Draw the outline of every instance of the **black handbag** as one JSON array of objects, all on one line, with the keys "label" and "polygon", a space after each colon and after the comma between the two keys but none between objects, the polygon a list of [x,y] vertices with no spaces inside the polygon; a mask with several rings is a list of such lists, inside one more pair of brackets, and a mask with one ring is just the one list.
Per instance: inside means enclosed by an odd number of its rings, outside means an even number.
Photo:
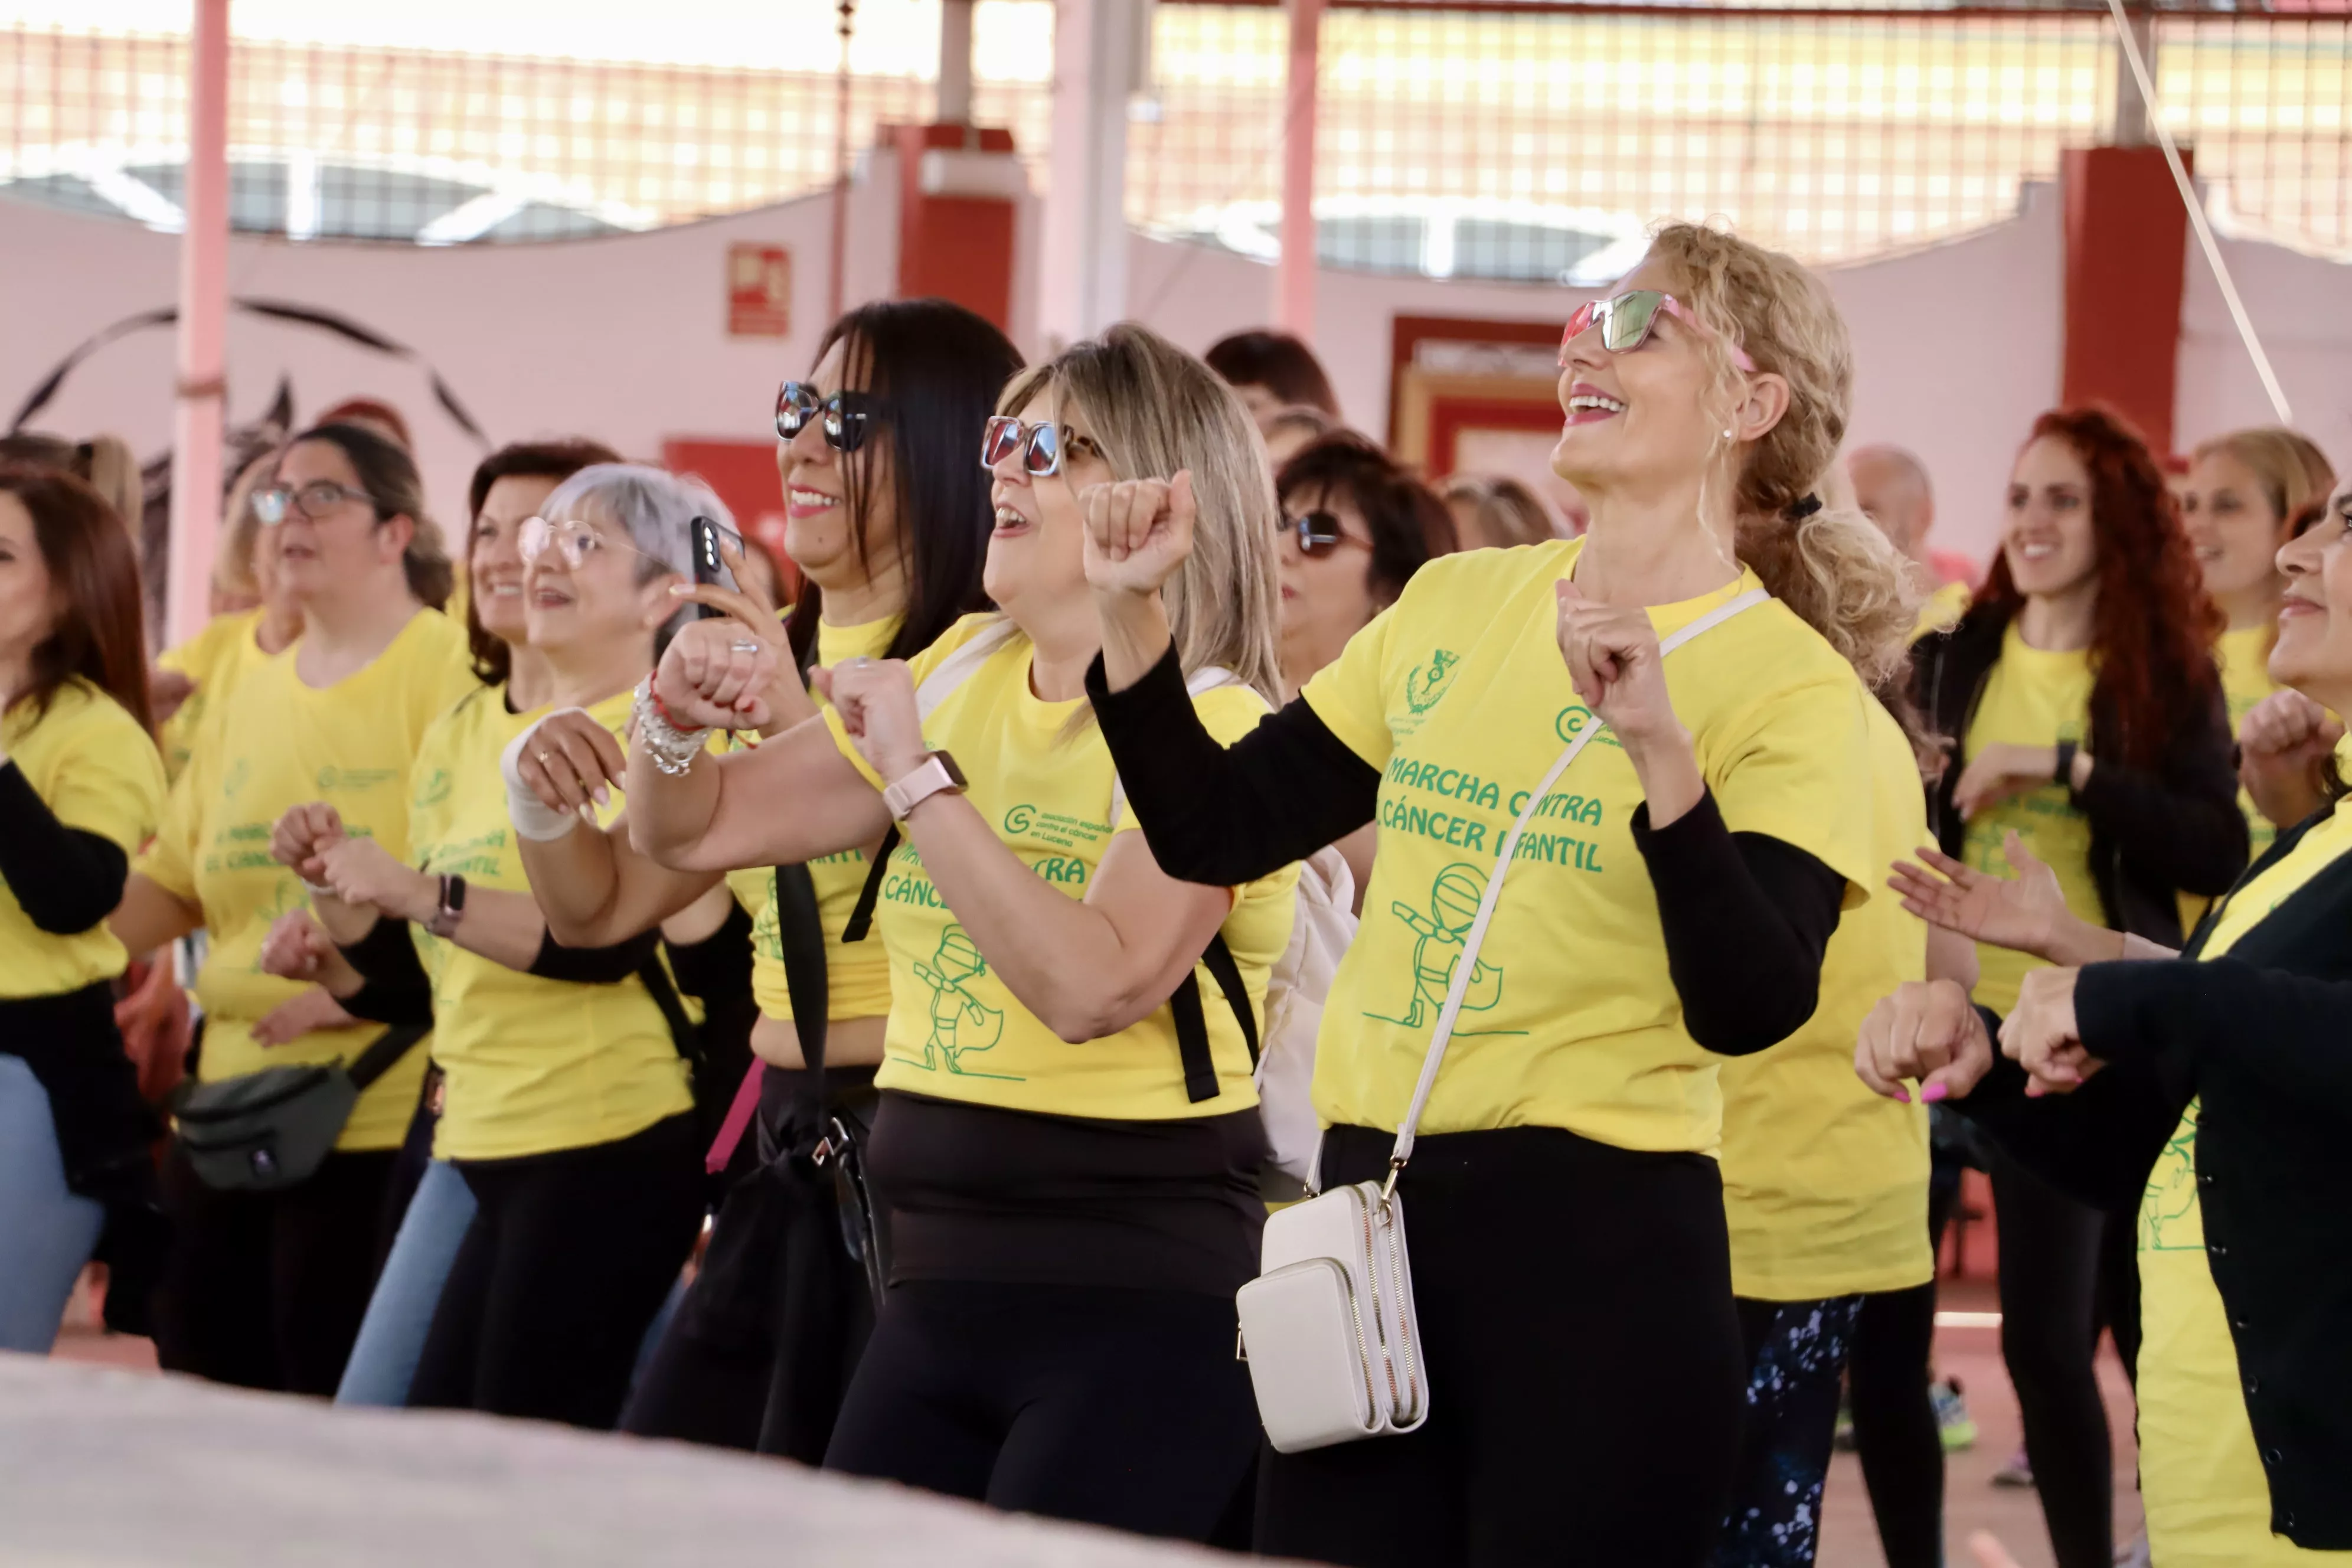
[{"label": "black handbag", "polygon": [[172,1098],[180,1144],[197,1177],[208,1186],[225,1192],[275,1192],[298,1184],[311,1176],[339,1139],[358,1098],[431,1032],[429,1023],[391,1026],[351,1062],[269,1068],[259,1072],[208,1082],[185,1081]]}]

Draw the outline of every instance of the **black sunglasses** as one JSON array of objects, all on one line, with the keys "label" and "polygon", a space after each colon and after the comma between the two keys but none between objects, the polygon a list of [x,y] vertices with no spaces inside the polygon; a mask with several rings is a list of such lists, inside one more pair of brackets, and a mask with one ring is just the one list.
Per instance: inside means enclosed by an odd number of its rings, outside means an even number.
[{"label": "black sunglasses", "polygon": [[788,441],[797,437],[812,419],[822,415],[822,435],[827,445],[841,452],[856,452],[866,440],[870,424],[879,409],[878,400],[862,392],[842,391],[824,397],[810,384],[792,380],[781,385],[775,405],[775,426],[779,438]]},{"label": "black sunglasses", "polygon": [[1370,549],[1369,543],[1345,532],[1336,516],[1328,511],[1318,510],[1283,519],[1277,531],[1294,533],[1301,554],[1310,557],[1318,557],[1329,553],[1343,544],[1358,548]]}]

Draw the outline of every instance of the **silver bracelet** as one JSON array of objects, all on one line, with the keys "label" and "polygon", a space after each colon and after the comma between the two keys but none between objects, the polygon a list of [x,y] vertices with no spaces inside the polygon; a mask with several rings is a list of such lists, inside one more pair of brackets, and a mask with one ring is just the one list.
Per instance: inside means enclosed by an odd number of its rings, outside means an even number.
[{"label": "silver bracelet", "polygon": [[667,776],[676,777],[684,775],[705,747],[712,730],[707,727],[690,731],[679,731],[662,713],[653,697],[651,675],[646,676],[635,688],[635,700],[637,736],[656,768]]}]

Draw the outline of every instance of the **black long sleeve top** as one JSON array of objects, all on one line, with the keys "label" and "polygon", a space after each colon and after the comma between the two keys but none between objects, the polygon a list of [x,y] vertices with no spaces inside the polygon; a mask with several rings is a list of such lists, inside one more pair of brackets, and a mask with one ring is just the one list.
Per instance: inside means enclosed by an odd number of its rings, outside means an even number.
[{"label": "black long sleeve top", "polygon": [[0,763],[0,822],[7,825],[0,836],[0,878],[36,928],[53,935],[75,935],[103,922],[121,901],[130,866],[123,848],[100,835],[64,826],[14,760]]},{"label": "black long sleeve top", "polygon": [[[1208,885],[1236,886],[1305,857],[1374,819],[1381,773],[1348,747],[1302,700],[1292,701],[1229,749],[1214,740],[1198,720],[1172,648],[1143,679],[1121,693],[1110,693],[1099,658],[1088,669],[1086,686],[1129,804],[1159,865],[1172,877]],[[1792,1034],[1815,1010],[1822,956],[1840,914],[1845,880],[1815,856],[1767,835],[1729,832],[1711,795],[1663,830],[1651,828],[1645,804],[1633,819],[1633,833],[1656,891],[1670,970],[1691,1037],[1708,1051],[1738,1056],[1764,1049]]]},{"label": "black long sleeve top", "polygon": [[[2270,1483],[2273,1529],[2306,1549],[2352,1551],[2352,1213],[2343,1202],[2343,1152],[2352,1136],[2352,855],[2331,863],[2234,943],[2226,958],[2197,963],[2194,944],[2181,961],[2100,963],[2083,969],[2074,997],[2080,1041],[2108,1067],[2070,1095],[2027,1099],[2022,1070],[2005,1059],[1958,1108],[2053,1184],[2129,1220],[2190,1100],[2200,1101],[2194,1159],[2209,1266],[2228,1315],[2248,1412]],[[2254,869],[2273,864],[2324,818],[2315,818],[2280,838]]]}]

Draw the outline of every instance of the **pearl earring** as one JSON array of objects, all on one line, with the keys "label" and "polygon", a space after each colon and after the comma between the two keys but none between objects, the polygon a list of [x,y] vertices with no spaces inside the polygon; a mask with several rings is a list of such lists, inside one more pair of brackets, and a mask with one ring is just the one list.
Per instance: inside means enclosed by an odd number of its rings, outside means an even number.
[{"label": "pearl earring", "polygon": [[1722,434],[1724,439],[1728,440],[1735,439],[1735,432],[1730,428],[1727,427]]}]

